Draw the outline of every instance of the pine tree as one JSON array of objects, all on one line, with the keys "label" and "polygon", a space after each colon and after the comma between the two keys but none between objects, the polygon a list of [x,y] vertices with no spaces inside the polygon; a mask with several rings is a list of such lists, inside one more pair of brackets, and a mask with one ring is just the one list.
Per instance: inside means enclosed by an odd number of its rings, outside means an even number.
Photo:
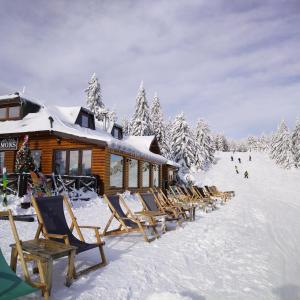
[{"label": "pine tree", "polygon": [[294,131],[293,131],[291,139],[292,139],[292,143],[291,148],[295,166],[298,168],[300,167],[300,120],[298,120],[295,127]]},{"label": "pine tree", "polygon": [[[117,118],[115,112],[106,108],[102,100],[101,89],[98,79],[95,73],[94,73],[91,78],[91,79],[88,83],[89,85],[87,89],[85,90],[86,94],[86,107],[94,113],[95,117],[98,121],[104,121],[106,118],[105,122],[116,122]],[[108,126],[109,128],[109,124],[105,124]]]},{"label": "pine tree", "polygon": [[153,134],[155,135],[158,141],[161,150],[163,155],[167,153],[169,151],[169,147],[167,146],[166,137],[166,129],[165,127],[163,115],[160,104],[160,100],[157,94],[158,93],[156,93],[153,100],[150,113],[151,126]]},{"label": "pine tree", "polygon": [[28,143],[28,135],[26,135],[24,139],[24,141],[21,147],[18,151],[16,155],[16,164],[15,169],[16,173],[27,173],[31,171],[34,171],[35,169],[34,161],[31,155],[31,152]]},{"label": "pine tree", "polygon": [[280,124],[276,133],[273,137],[272,142],[271,154],[271,158],[275,159],[276,163],[284,168],[288,169],[289,168],[293,165],[293,159],[291,149],[291,139],[288,128],[287,127],[284,121],[283,120]]},{"label": "pine tree", "polygon": [[122,121],[121,122],[122,127],[123,129],[123,133],[125,136],[129,136],[130,134],[130,125],[129,121],[127,117],[123,117]]},{"label": "pine tree", "polygon": [[183,170],[186,170],[196,163],[196,153],[195,140],[192,132],[188,124],[185,119],[184,113],[180,113],[182,114],[177,115],[173,124],[172,133],[172,147],[171,145],[173,159],[182,166]]},{"label": "pine tree", "polygon": [[214,145],[210,132],[210,130],[208,126],[205,122],[204,120],[198,120],[195,132],[196,144],[196,164],[198,168],[204,169],[210,164],[214,161],[214,151],[215,153]]},{"label": "pine tree", "polygon": [[90,81],[88,83],[89,85],[87,89],[85,90],[86,94],[86,104],[88,109],[95,113],[100,109],[98,108],[104,108],[104,105],[102,101],[101,90],[101,88],[95,73],[93,73],[93,74]]},{"label": "pine tree", "polygon": [[153,134],[151,127],[150,117],[149,112],[149,108],[148,103],[146,97],[146,93],[143,85],[143,81],[142,81],[137,95],[135,111],[131,121],[130,130],[131,128],[130,134],[134,136],[148,136]]}]

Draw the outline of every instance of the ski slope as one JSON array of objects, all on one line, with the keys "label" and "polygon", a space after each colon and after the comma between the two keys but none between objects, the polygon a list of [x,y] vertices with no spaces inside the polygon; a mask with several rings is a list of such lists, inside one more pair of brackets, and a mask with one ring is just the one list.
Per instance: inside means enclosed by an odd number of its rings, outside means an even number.
[{"label": "ski slope", "polygon": [[[183,224],[183,226],[169,231],[159,239],[149,244],[145,243],[139,234],[134,234],[105,238],[106,243],[105,250],[109,263],[106,267],[89,274],[75,281],[69,289],[63,285],[66,265],[66,260],[62,259],[55,263],[52,295],[52,299],[121,299],[171,300],[254,299],[274,299],[289,300],[300,299],[300,183],[300,172],[296,170],[283,170],[279,168],[263,154],[252,153],[252,162],[248,162],[248,153],[235,153],[235,162],[230,161],[231,153],[218,153],[217,164],[204,174],[198,176],[199,183],[216,184],[223,190],[236,190],[236,197],[215,211],[205,214],[197,210],[196,221]],[[80,225],[99,225],[103,228],[110,215],[107,207],[98,198],[87,203],[74,203],[74,211]],[[10,255],[9,245],[12,241],[11,233],[7,229],[8,224],[0,220],[0,245],[7,259]],[[20,237],[24,240],[33,238],[37,224],[17,223]],[[97,250],[80,254],[77,260],[80,264],[85,261],[97,262],[99,256]],[[140,209],[135,201],[130,200],[130,205],[136,210]],[[249,179],[244,179],[242,173],[247,169],[249,173]],[[89,241],[94,240],[91,232],[85,231]],[[235,173],[235,164],[239,167],[240,174]],[[239,156],[242,160],[241,165],[236,161]]]}]

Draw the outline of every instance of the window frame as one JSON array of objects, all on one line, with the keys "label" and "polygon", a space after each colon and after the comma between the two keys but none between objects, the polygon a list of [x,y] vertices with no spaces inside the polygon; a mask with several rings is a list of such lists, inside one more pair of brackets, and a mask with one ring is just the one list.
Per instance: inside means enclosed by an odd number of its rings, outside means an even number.
[{"label": "window frame", "polygon": [[[0,109],[5,109],[5,117],[0,117],[0,121],[13,120],[17,120],[21,119],[21,105],[17,104],[13,105],[8,105],[0,106]],[[18,116],[12,117],[10,117],[9,110],[12,108],[14,108],[17,107],[19,108],[19,112]]]},{"label": "window frame", "polygon": [[40,159],[39,163],[40,162],[38,171],[42,171],[42,150],[40,149],[32,149],[31,151],[31,155],[34,161],[34,158],[32,154],[33,152],[37,151],[41,152],[40,153],[39,161]]},{"label": "window frame", "polygon": [[[55,153],[59,151],[65,151],[66,153],[66,159],[65,174],[63,175],[70,176],[92,176],[92,159],[93,153],[92,148],[70,148],[64,149],[53,149],[53,158],[52,169],[55,174]],[[83,154],[82,156],[84,150],[90,150],[91,152],[91,171],[90,175],[82,175],[82,160]],[[70,175],[70,152],[73,151],[78,151],[78,175]]]},{"label": "window frame", "polygon": [[[160,171],[161,173],[160,169],[160,165],[156,164],[152,164],[152,187],[157,187],[159,188],[160,186]],[[158,185],[156,186],[154,184],[154,168],[157,167],[158,175]]]},{"label": "window frame", "polygon": [[[132,189],[136,189],[139,188],[139,167],[140,163],[139,165],[139,160],[134,158],[127,158],[128,164],[128,188]],[[130,167],[129,165],[131,160],[135,160],[137,163],[137,173],[136,182],[136,186],[130,186]]]},{"label": "window frame", "polygon": [[[113,153],[110,153],[109,162],[109,189],[116,190],[120,189],[124,189],[125,183],[125,161],[126,157],[125,156]],[[111,176],[110,172],[111,168],[111,157],[113,156],[117,156],[121,157],[123,161],[122,164],[122,186],[120,187],[112,186],[111,183]]]},{"label": "window frame", "polygon": [[[142,161],[142,166],[141,174],[142,178],[141,182],[142,184],[142,188],[147,188],[151,187],[151,166],[150,162],[144,161]],[[146,162],[147,163],[149,167],[148,170],[149,175],[147,176],[149,176],[148,185],[144,185],[144,174],[143,167],[145,166],[143,166]]]},{"label": "window frame", "polygon": [[2,175],[3,168],[5,167],[5,151],[0,151],[0,156],[1,156],[3,152],[3,161],[1,158],[0,162],[1,160],[0,167],[0,174]]}]

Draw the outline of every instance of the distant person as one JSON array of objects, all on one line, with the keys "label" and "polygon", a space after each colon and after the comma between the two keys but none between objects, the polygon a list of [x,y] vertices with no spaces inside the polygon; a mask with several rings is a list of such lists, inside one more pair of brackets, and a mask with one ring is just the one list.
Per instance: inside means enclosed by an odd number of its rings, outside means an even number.
[{"label": "distant person", "polygon": [[239,163],[241,163],[241,158],[238,158]]},{"label": "distant person", "polygon": [[251,155],[249,155],[249,161],[253,160],[252,159]]},{"label": "distant person", "polygon": [[232,155],[231,157],[231,161],[233,161],[234,160]]},{"label": "distant person", "polygon": [[249,176],[247,169],[244,173],[244,178],[247,178],[248,180]]},{"label": "distant person", "polygon": [[235,164],[235,169],[237,174],[239,174],[238,168]]}]

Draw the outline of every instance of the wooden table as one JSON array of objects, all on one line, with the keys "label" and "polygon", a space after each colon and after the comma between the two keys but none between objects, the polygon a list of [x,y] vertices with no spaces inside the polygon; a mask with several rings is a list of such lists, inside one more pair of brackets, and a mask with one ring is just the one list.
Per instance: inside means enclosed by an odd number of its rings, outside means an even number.
[{"label": "wooden table", "polygon": [[[36,239],[32,240],[26,241],[21,241],[22,250],[27,253],[36,255],[44,259],[44,266],[46,280],[48,288],[50,295],[52,283],[53,260],[66,256],[68,256],[68,269],[66,278],[65,285],[69,287],[72,283],[74,276],[74,259],[76,252],[77,247],[50,240],[44,239]],[[17,259],[18,253],[15,244],[11,245],[11,260],[10,265],[12,270],[16,271],[17,263]]]}]

